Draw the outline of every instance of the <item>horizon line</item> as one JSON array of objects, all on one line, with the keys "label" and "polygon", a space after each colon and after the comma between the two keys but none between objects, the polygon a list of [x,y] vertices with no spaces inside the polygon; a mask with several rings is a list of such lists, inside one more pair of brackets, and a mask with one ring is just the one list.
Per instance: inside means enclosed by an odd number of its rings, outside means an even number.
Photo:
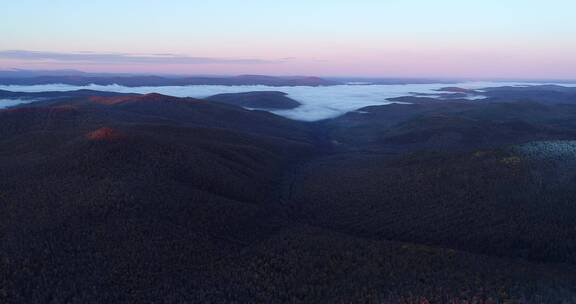
[{"label": "horizon line", "polygon": [[[132,76],[150,76],[195,77],[228,77],[251,76],[284,77],[315,77],[331,79],[344,79],[349,78],[361,80],[387,80],[391,79],[406,80],[453,80],[482,81],[486,80],[497,81],[513,80],[522,81],[549,81],[553,80],[562,81],[576,81],[576,78],[552,77],[508,77],[496,76],[492,77],[488,76],[418,76],[414,75],[410,76],[378,75],[330,75],[282,74],[250,73],[227,74],[211,73],[199,73],[195,74],[179,73],[151,72],[93,72],[77,69],[38,69],[40,70],[13,67],[8,68],[0,68],[0,72],[7,73],[47,73],[44,75],[32,75],[29,77],[44,76],[82,76],[77,74],[87,74],[87,76],[94,75],[91,77],[103,77],[97,75],[113,75],[129,77]],[[51,75],[48,73],[60,73],[60,75]],[[74,73],[66,75],[67,72]]]}]

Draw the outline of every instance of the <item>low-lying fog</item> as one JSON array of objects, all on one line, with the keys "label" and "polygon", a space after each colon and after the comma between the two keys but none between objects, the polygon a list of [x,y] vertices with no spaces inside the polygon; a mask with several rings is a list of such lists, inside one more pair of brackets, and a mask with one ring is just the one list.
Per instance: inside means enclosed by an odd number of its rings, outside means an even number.
[{"label": "low-lying fog", "polygon": [[[28,92],[55,91],[64,91],[84,89],[130,93],[157,93],[180,97],[188,97],[203,98],[222,93],[234,93],[254,91],[280,91],[288,93],[290,97],[302,103],[300,107],[290,110],[280,110],[271,112],[291,119],[307,121],[313,121],[331,118],[368,106],[390,104],[389,98],[411,95],[411,93],[439,93],[434,90],[446,87],[459,87],[469,89],[479,89],[489,87],[497,87],[515,85],[539,85],[544,83],[489,82],[488,82],[467,82],[452,84],[417,84],[395,85],[344,85],[320,87],[291,87],[247,86],[200,85],[184,86],[142,87],[127,87],[116,85],[100,85],[76,86],[59,84],[24,86],[0,86],[1,90]],[[576,84],[558,84],[565,86],[576,86]],[[0,104],[0,108],[4,105]]]},{"label": "low-lying fog", "polygon": [[26,103],[30,103],[35,101],[37,100],[23,99],[0,99],[0,109],[11,107],[17,105]]}]

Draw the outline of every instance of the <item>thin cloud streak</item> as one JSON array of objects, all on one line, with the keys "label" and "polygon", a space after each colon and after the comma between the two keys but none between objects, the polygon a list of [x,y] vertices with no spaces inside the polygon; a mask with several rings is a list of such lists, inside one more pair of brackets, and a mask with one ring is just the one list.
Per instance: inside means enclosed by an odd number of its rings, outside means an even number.
[{"label": "thin cloud streak", "polygon": [[113,64],[194,64],[198,65],[207,64],[277,64],[285,62],[287,60],[268,60],[249,58],[222,58],[196,57],[184,55],[170,54],[141,54],[119,53],[76,52],[54,52],[21,50],[2,50],[0,53],[0,59],[31,61],[48,61],[72,63]]}]

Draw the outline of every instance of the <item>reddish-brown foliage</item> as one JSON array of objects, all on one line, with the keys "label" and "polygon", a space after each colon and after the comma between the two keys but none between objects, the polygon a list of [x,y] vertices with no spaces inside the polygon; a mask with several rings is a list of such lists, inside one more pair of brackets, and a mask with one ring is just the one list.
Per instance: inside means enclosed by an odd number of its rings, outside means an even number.
[{"label": "reddish-brown foliage", "polygon": [[87,134],[86,137],[91,140],[100,141],[116,141],[125,138],[125,135],[117,130],[109,127],[104,127],[99,129],[98,129]]}]

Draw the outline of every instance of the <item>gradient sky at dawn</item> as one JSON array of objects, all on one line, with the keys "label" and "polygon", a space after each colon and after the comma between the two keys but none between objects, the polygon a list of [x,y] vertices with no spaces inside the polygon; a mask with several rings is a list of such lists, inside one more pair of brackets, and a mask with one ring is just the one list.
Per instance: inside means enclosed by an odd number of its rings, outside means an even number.
[{"label": "gradient sky at dawn", "polygon": [[236,0],[189,1],[181,0],[107,0],[89,1],[67,0],[3,0],[0,24],[0,69],[18,68],[33,69],[77,69],[86,71],[194,74],[248,74],[343,76],[516,78],[535,78],[576,79],[576,0],[486,0],[482,1],[430,0],[362,0],[350,1],[328,0],[294,0],[290,1]]}]

